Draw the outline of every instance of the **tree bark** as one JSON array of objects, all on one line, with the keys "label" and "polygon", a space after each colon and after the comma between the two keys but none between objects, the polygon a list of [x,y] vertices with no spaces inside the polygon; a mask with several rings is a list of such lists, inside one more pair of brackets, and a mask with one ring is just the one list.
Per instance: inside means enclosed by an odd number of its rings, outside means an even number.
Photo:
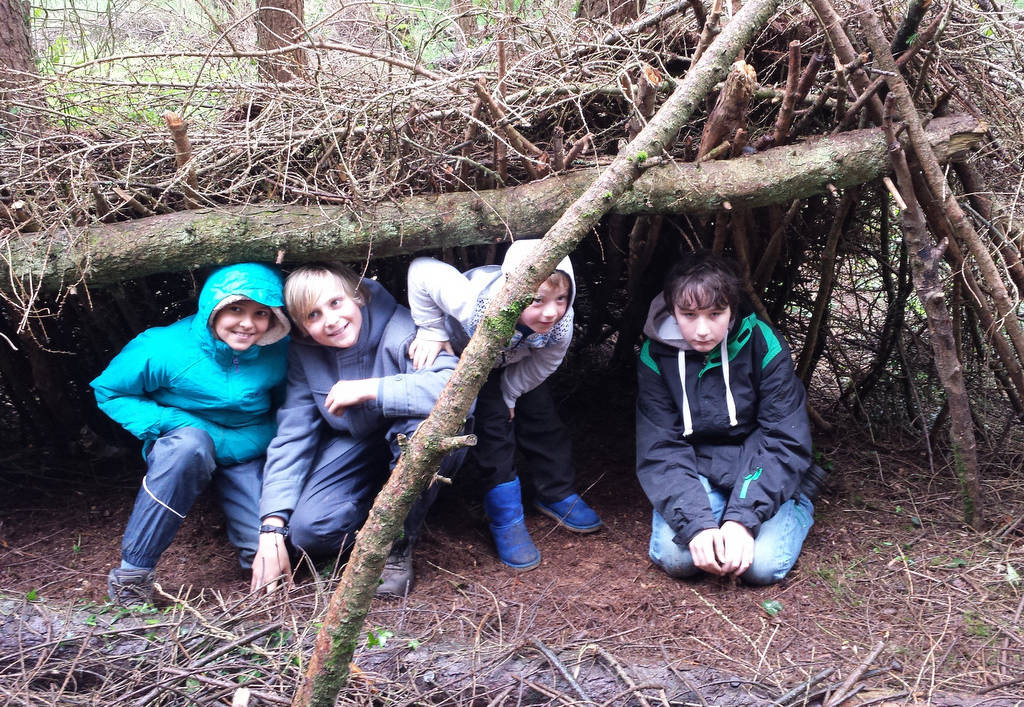
[{"label": "tree bark", "polygon": [[945,248],[945,241],[936,247],[927,234],[924,215],[916,197],[911,175],[901,146],[890,128],[892,136],[892,157],[901,193],[906,204],[900,211],[904,234],[910,256],[911,270],[916,291],[925,311],[937,372],[946,394],[946,401],[950,415],[951,433],[955,472],[961,484],[965,519],[973,527],[980,528],[982,502],[975,435],[969,400],[953,332],[952,319],[947,305],[940,267],[942,252]]},{"label": "tree bark", "polygon": [[[303,39],[304,0],[258,0],[258,11],[256,20],[257,44],[260,49],[269,52],[295,43]],[[260,75],[265,80],[276,82],[286,82],[303,75],[306,63],[305,54],[301,48],[286,53],[261,57],[258,61]]]},{"label": "tree bark", "polygon": [[24,88],[26,84],[35,82],[37,73],[34,61],[28,22],[29,3],[25,0],[6,0],[0,3],[0,131],[14,133],[24,127],[23,121],[11,104],[15,96],[23,96]]},{"label": "tree bark", "polygon": [[373,595],[373,586],[383,567],[388,549],[398,533],[402,517],[396,512],[397,498],[407,507],[435,473],[443,452],[439,451],[458,430],[502,348],[512,334],[519,314],[560,260],[570,253],[642,174],[646,161],[663,153],[709,91],[724,77],[729,64],[755,33],[769,21],[780,0],[752,0],[743,7],[693,67],[649,123],[551,227],[531,262],[522,263],[508,278],[500,293],[491,300],[448,385],[410,443],[370,512],[368,521],[357,537],[356,544],[339,586],[334,592],[304,681],[294,698],[293,705],[333,705],[348,676],[348,667]]},{"label": "tree bark", "polygon": [[[112,224],[97,224],[81,231],[60,231],[47,237],[32,233],[9,241],[0,283],[0,290],[41,288],[51,292],[84,280],[92,287],[102,287],[127,279],[218,263],[285,258],[293,262],[323,259],[359,260],[438,248],[483,244],[542,235],[583,191],[597,172],[588,168],[505,189],[403,198],[356,213],[341,207],[309,207],[272,204],[187,211]],[[754,207],[787,202],[827,191],[830,185],[842,189],[877,179],[889,171],[884,135],[878,128],[850,132],[735,159],[700,163],[673,163],[650,168],[629,189],[608,203],[615,213],[626,214],[714,213],[727,201],[736,207]],[[941,160],[956,159],[979,144],[987,127],[966,115],[934,119],[926,130],[934,150]]]},{"label": "tree bark", "polygon": [[635,20],[643,13],[646,6],[646,0],[582,0],[577,13],[578,17],[584,19],[599,19],[606,18],[614,25],[620,25]]},{"label": "tree bark", "polygon": [[866,0],[861,0],[860,5],[865,38],[872,51],[875,64],[885,72],[886,82],[895,98],[896,104],[905,123],[912,148],[933,196],[940,199],[956,236],[967,248],[974,258],[996,308],[999,317],[1014,347],[1020,363],[1024,363],[1024,331],[1017,310],[1018,303],[1011,298],[987,245],[967,219],[924,135],[924,129],[907,85],[898,69],[870,3]]}]

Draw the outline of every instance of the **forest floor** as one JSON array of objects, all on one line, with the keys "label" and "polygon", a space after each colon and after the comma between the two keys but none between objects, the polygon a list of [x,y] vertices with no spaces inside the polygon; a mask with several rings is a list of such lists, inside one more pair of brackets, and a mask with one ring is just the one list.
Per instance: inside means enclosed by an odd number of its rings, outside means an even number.
[{"label": "forest floor", "polygon": [[[753,588],[714,578],[677,582],[656,569],[647,557],[650,507],[633,474],[632,386],[629,381],[603,376],[589,384],[565,388],[561,407],[573,430],[580,490],[606,523],[600,533],[574,536],[535,512],[526,520],[544,561],[533,571],[513,573],[496,560],[479,501],[450,488],[435,505],[416,555],[417,586],[406,600],[375,600],[365,626],[372,636],[355,656],[367,689],[345,693],[352,704],[593,704],[768,705],[821,672],[833,671],[816,687],[807,687],[783,704],[819,704],[823,685],[841,694],[838,684],[862,671],[846,704],[1024,705],[1024,632],[1021,628],[1022,589],[1017,571],[1024,571],[1024,464],[1019,442],[996,439],[986,450],[987,533],[974,532],[962,524],[958,490],[948,463],[891,438],[877,443],[857,424],[815,442],[833,468],[828,490],[816,505],[816,521],[796,569],[776,587]],[[105,597],[106,571],[118,561],[121,535],[143,468],[133,454],[88,462],[20,450],[0,462],[0,601],[0,619],[44,605],[52,612],[78,607],[97,613]],[[247,596],[247,576],[237,565],[215,504],[206,499],[194,509],[157,570],[162,589],[206,616],[246,604],[296,630],[323,606],[329,571],[299,572],[294,589],[271,600]],[[69,691],[67,678],[39,682],[43,657],[21,655],[6,667],[0,646],[0,703],[116,704],[120,699]],[[250,704],[287,703],[288,686],[283,676],[275,694]],[[561,667],[576,677],[577,687],[558,672]],[[190,685],[213,685],[212,677]]]}]

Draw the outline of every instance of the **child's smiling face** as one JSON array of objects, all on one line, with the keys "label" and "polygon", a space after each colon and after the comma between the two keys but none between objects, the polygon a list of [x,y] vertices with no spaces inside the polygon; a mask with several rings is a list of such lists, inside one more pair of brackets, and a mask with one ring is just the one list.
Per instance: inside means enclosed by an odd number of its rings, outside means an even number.
[{"label": "child's smiling face", "polygon": [[255,344],[271,326],[274,316],[269,307],[251,300],[240,300],[226,305],[218,311],[214,318],[212,327],[216,337],[237,353],[245,351]]},{"label": "child's smiling face", "polygon": [[727,305],[715,305],[706,308],[682,307],[676,305],[673,309],[673,315],[684,339],[696,351],[706,353],[717,347],[727,334],[731,320],[731,307]]},{"label": "child's smiling face", "polygon": [[338,279],[333,279],[333,286],[329,286],[314,302],[302,323],[302,327],[315,342],[323,346],[338,348],[349,348],[357,343],[362,325],[362,310],[358,302],[348,294],[342,283]]},{"label": "child's smiling face", "polygon": [[540,285],[532,303],[525,308],[519,318],[518,322],[535,332],[543,334],[549,333],[554,326],[566,313],[569,299],[568,286],[555,279],[549,279]]}]

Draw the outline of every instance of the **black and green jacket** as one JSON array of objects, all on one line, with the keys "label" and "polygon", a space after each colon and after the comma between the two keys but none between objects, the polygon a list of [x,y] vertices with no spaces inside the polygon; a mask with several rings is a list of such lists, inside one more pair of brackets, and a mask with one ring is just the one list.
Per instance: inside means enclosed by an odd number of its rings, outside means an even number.
[{"label": "black and green jacket", "polygon": [[[685,547],[700,530],[719,527],[697,475],[703,475],[715,486],[731,493],[722,521],[735,520],[756,535],[761,523],[772,517],[783,503],[794,496],[803,474],[812,464],[810,428],[805,408],[806,392],[793,370],[789,347],[774,330],[753,314],[736,314],[727,337],[728,386],[720,347],[705,355],[689,348],[661,294],[652,302],[644,332],[646,336],[639,361],[636,429],[638,478],[653,506],[676,533],[675,542]],[[684,429],[684,376],[691,429]],[[730,419],[728,399],[733,399],[736,417]]]}]

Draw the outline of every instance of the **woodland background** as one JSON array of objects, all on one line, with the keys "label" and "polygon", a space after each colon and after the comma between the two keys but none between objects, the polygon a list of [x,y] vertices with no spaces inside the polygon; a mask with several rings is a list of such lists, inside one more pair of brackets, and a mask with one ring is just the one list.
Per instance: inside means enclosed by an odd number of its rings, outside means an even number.
[{"label": "woodland background", "polygon": [[[808,685],[793,701],[815,702],[811,678],[823,664],[838,665],[833,694],[858,666],[832,640],[857,633],[834,623],[863,610],[872,629],[856,643],[870,656],[877,635],[897,646],[918,676],[909,682],[886,671],[883,695],[940,702],[946,692],[1011,698],[1021,687],[1021,539],[1024,529],[1022,402],[1024,398],[1020,202],[1024,148],[1021,8],[983,2],[840,3],[781,4],[732,67],[696,103],[680,133],[573,253],[580,288],[574,349],[560,382],[582,459],[629,478],[631,368],[647,303],[678,252],[699,246],[717,248],[741,260],[755,304],[788,338],[809,391],[821,459],[835,471],[812,550],[793,581],[814,585],[795,633],[804,651],[761,642],[778,618],[764,607],[756,629],[729,588],[717,588],[701,603],[724,621],[717,636],[742,635],[741,647],[704,654],[699,645],[624,649],[626,662],[672,668],[680,661],[731,670],[779,697],[794,685]],[[99,469],[118,466],[135,475],[134,445],[96,410],[87,383],[141,329],[189,314],[205,267],[244,258],[299,262],[337,256],[378,278],[401,298],[409,257],[428,251],[463,268],[495,261],[508,238],[539,236],[638,133],[739,9],[739,3],[390,3],[103,0],[2,1],[0,8],[0,221],[5,269],[0,324],[0,422],[8,493],[0,529],[10,569],[41,549],[21,525],[41,508],[24,502],[39,486],[76,488],[91,499],[117,488]],[[133,693],[112,677],[118,663],[85,639],[62,652],[8,627],[21,658],[0,676],[11,699],[44,703],[56,693],[87,702]],[[568,607],[539,609],[538,579],[508,586],[494,574],[502,599],[532,607],[537,622],[519,625],[519,640],[479,629],[456,673],[485,675],[535,636],[555,630],[563,659],[578,642],[608,647],[590,631],[557,632]],[[167,621],[209,650],[270,625],[256,600],[232,613],[205,597]],[[261,660],[282,662],[252,680],[268,694],[288,694],[309,632],[295,630],[271,650],[263,640],[279,628],[247,641]],[[216,674],[199,671],[192,661],[160,660],[195,672],[159,697],[171,703],[218,699],[209,681],[233,683],[254,664],[213,662]],[[412,674],[391,664],[353,700],[420,701],[432,658]],[[324,588],[307,583],[277,607],[297,626],[315,624]],[[513,699],[496,678],[429,693],[451,703]],[[40,595],[41,577],[14,568],[4,578],[13,599],[75,601],[70,589]],[[658,624],[649,589],[619,586],[613,591],[641,627]],[[955,125],[933,144],[943,163],[939,189],[911,127],[916,119],[930,130]],[[609,532],[596,563],[609,572],[622,552],[643,562],[643,542]],[[892,170],[883,124],[891,113],[911,161],[903,182]],[[700,704],[717,680],[690,675],[664,700]],[[643,497],[597,488],[593,494],[623,513],[646,514]],[[714,703],[760,704],[769,698],[732,679]],[[916,109],[882,104],[899,76]],[[626,406],[592,400],[593,380],[612,386]],[[594,458],[593,432],[623,439],[605,458]],[[78,553],[58,525],[44,554]],[[484,628],[505,611],[472,605],[473,623]],[[378,608],[390,626],[430,633],[426,627]],[[420,602],[457,601],[428,579]],[[519,681],[516,694],[544,703],[560,701]],[[945,584],[949,596],[925,600],[913,589]],[[860,593],[877,582],[889,587],[888,604]],[[571,596],[556,568],[546,575],[556,596]],[[441,522],[438,534],[458,544],[462,528]],[[604,405],[620,414],[598,425],[590,410]],[[862,558],[895,547],[891,560],[873,566]],[[677,636],[706,632],[675,616]],[[899,67],[878,55],[880,31]],[[550,687],[563,696],[572,689],[552,671]],[[155,680],[142,660],[135,686]],[[946,602],[941,617],[919,607]],[[906,568],[894,589],[893,566]],[[26,616],[24,603],[4,616]]]}]

